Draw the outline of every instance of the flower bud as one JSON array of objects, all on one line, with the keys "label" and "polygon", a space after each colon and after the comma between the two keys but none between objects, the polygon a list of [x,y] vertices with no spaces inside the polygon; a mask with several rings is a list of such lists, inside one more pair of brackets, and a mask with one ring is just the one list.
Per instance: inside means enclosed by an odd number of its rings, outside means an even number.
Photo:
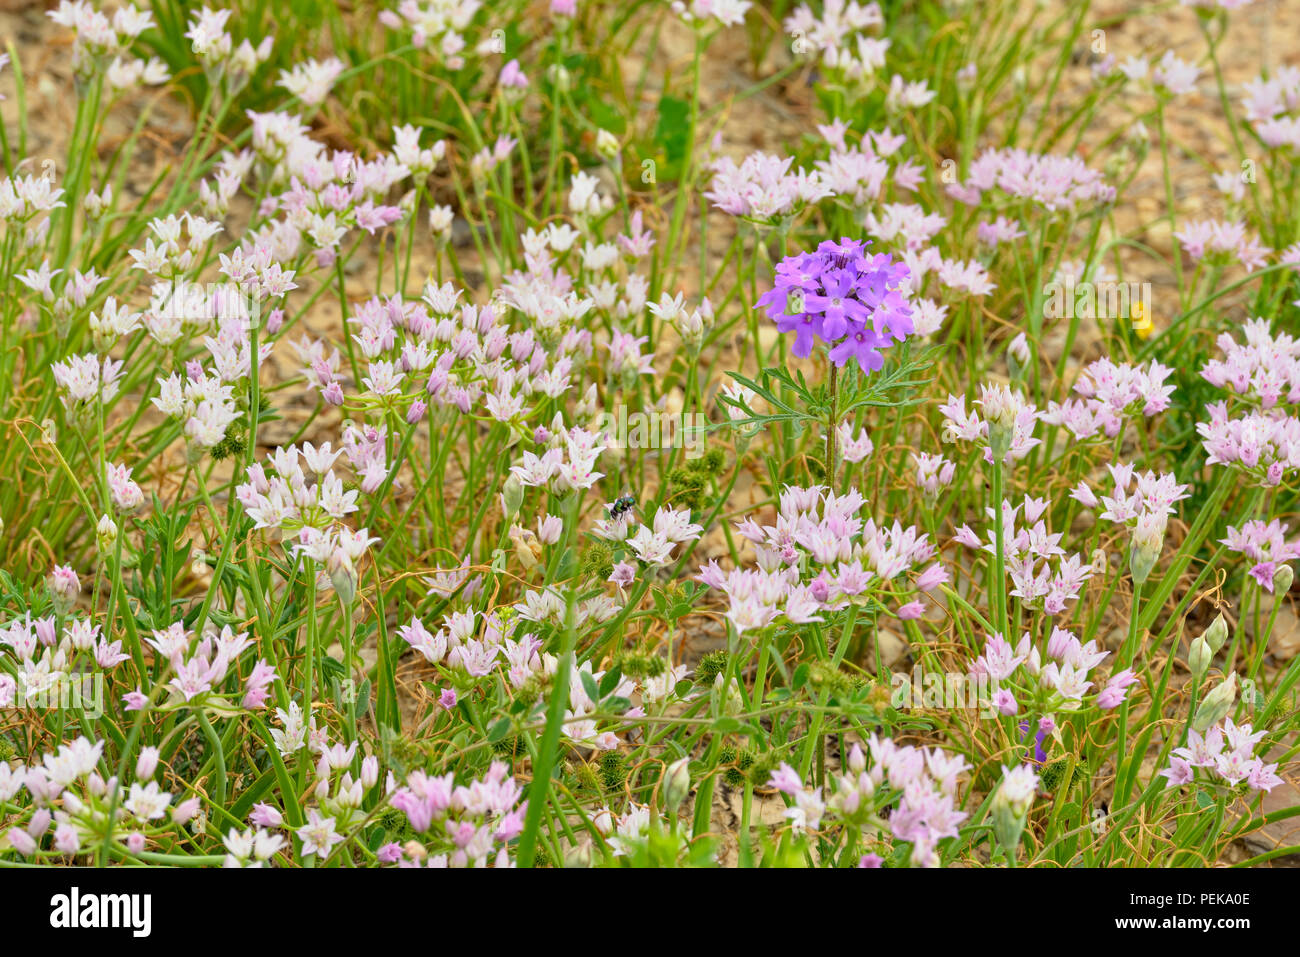
[{"label": "flower bud", "polygon": [[136,764],[136,778],[140,780],[146,780],[153,777],[159,761],[159,749],[147,746],[142,748]]},{"label": "flower bud", "polygon": [[1024,370],[1028,367],[1031,358],[1029,346],[1025,335],[1022,331],[1009,344],[1007,353],[1009,370],[1013,378],[1019,379]]},{"label": "flower bud", "polygon": [[74,606],[80,591],[80,584],[76,575],[70,566],[55,566],[48,579],[48,585],[56,614],[61,616],[67,614]]},{"label": "flower bud", "polygon": [[1290,564],[1284,563],[1277,567],[1273,577],[1273,583],[1275,594],[1281,596],[1286,594],[1290,589],[1294,580],[1294,572]]},{"label": "flower bud", "polygon": [[1205,676],[1209,668],[1213,654],[1204,635],[1198,637],[1191,643],[1188,660],[1189,668],[1194,678],[1198,681]]},{"label": "flower bud", "polygon": [[1162,551],[1167,519],[1163,513],[1147,512],[1140,515],[1133,529],[1130,550],[1130,571],[1135,584],[1144,584]]},{"label": "flower bud", "polygon": [[592,843],[588,842],[582,845],[569,848],[564,854],[564,866],[568,868],[583,869],[592,867],[593,861]]},{"label": "flower bud", "polygon": [[571,73],[562,65],[557,63],[548,68],[547,73],[549,78],[559,92],[568,92],[571,86]]},{"label": "flower bud", "polygon": [[599,129],[595,141],[595,148],[597,153],[607,160],[612,160],[618,157],[620,150],[617,138],[609,130]]},{"label": "flower bud", "polygon": [[689,758],[683,757],[669,766],[664,773],[662,787],[662,792],[664,808],[670,813],[675,813],[690,792]]},{"label": "flower bud", "polygon": [[1029,766],[1021,766],[1013,769],[1003,768],[1003,778],[993,799],[992,810],[994,832],[999,844],[1007,854],[1012,854],[1018,846],[1026,823],[1029,807],[1037,790],[1038,778]]},{"label": "flower bud", "polygon": [[326,563],[326,569],[333,587],[343,605],[350,606],[355,598],[358,581],[358,575],[351,558],[343,548],[335,548]]},{"label": "flower bud", "polygon": [[30,856],[36,852],[37,848],[37,844],[28,834],[17,827],[12,827],[8,833],[8,838],[10,846],[19,853],[25,856]]},{"label": "flower bud", "polygon": [[1228,626],[1224,617],[1221,612],[1206,630],[1203,635],[1212,653],[1218,654],[1229,636]]},{"label": "flower bud", "polygon": [[118,528],[108,515],[103,515],[99,521],[97,527],[97,549],[102,556],[112,553],[118,534]]},{"label": "flower bud", "polygon": [[374,755],[370,755],[363,760],[361,768],[361,783],[367,790],[374,787],[377,783],[379,778],[379,767],[378,758]]},{"label": "flower bud", "polygon": [[512,472],[504,482],[502,492],[503,511],[507,520],[513,519],[518,513],[522,505],[524,494],[524,486],[518,476]]},{"label": "flower bud", "polygon": [[1198,708],[1192,722],[1193,729],[1199,732],[1203,732],[1227,716],[1235,700],[1237,691],[1237,673],[1233,672],[1208,694]]},{"label": "flower bud", "polygon": [[179,803],[171,812],[171,817],[173,822],[179,825],[184,824],[193,818],[199,811],[201,807],[201,799],[197,797],[193,797]]}]

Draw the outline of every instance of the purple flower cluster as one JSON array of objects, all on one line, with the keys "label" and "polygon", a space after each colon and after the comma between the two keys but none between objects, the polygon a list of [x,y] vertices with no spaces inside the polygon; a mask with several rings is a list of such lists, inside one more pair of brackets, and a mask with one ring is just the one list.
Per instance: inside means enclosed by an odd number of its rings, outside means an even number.
[{"label": "purple flower cluster", "polygon": [[883,366],[882,349],[914,333],[912,307],[900,287],[910,279],[909,268],[886,253],[868,255],[865,251],[866,242],[844,239],[840,242],[823,241],[815,252],[790,255],[777,265],[775,287],[758,300],[782,332],[794,332],[794,356],[809,357],[818,338],[827,344],[831,361],[841,367],[854,358],[866,374]]}]

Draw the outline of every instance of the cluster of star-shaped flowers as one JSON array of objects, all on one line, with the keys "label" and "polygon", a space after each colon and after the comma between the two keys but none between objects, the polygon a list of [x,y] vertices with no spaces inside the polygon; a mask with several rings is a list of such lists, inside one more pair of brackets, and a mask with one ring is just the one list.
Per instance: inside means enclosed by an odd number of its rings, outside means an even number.
[{"label": "cluster of star-shaped flowers", "polygon": [[110,641],[98,625],[86,618],[73,617],[60,622],[54,615],[38,618],[22,615],[0,628],[0,646],[7,646],[8,653],[17,662],[13,674],[0,670],[0,708],[13,707],[16,703],[28,707],[58,707],[65,691],[83,691],[87,674],[80,669],[83,664],[109,673],[129,657],[122,651],[122,640]]},{"label": "cluster of star-shaped flowers", "polygon": [[436,631],[430,631],[417,616],[397,630],[398,636],[433,665],[444,664],[449,668],[475,678],[491,674],[503,655],[509,661],[510,679],[517,688],[527,678],[520,667],[527,671],[538,670],[528,667],[540,645],[535,634],[529,633],[516,637],[517,620],[513,618],[504,619],[494,611],[483,615],[480,636],[477,611],[450,612]]},{"label": "cluster of star-shaped flowers", "polygon": [[[326,858],[365,817],[362,805],[365,796],[380,784],[379,758],[372,754],[358,760],[359,742],[330,742],[328,726],[318,726],[314,715],[305,720],[301,706],[291,701],[288,710],[275,709],[280,727],[271,730],[273,742],[281,755],[287,757],[304,749],[315,758],[315,782],[304,797],[312,803],[307,810],[307,822],[294,831],[301,841],[301,855]],[[284,815],[277,807],[263,802],[254,805],[248,819],[253,828],[242,833],[232,828],[225,841],[228,852],[226,866],[251,867],[262,866],[283,843],[283,835],[270,833],[285,827]],[[398,785],[390,770],[383,784],[385,793],[392,794]]]},{"label": "cluster of star-shaped flowers", "polygon": [[465,34],[482,4],[477,0],[402,0],[394,10],[382,10],[379,15],[379,21],[390,30],[410,32],[411,42],[416,48],[428,51],[439,57],[442,65],[451,70],[459,70],[465,66],[466,60],[464,55],[467,45]]},{"label": "cluster of star-shaped flowers", "polygon": [[753,546],[757,567],[723,570],[714,559],[706,564],[697,578],[727,595],[730,604],[726,616],[738,633],[765,628],[781,619],[795,625],[823,620],[821,613],[875,600],[897,603],[896,612],[902,618],[918,618],[924,608],[918,597],[948,580],[946,570],[932,560],[936,550],[925,534],[896,522],[891,526],[878,526],[873,519],[860,517],[866,501],[854,488],[839,496],[820,485],[807,488],[786,487],[781,496],[775,524],[764,526],[751,517],[737,524],[737,529]]},{"label": "cluster of star-shaped flowers", "polygon": [[119,383],[124,361],[90,353],[53,363],[52,372],[65,411],[72,422],[83,426],[95,424],[102,408],[112,401],[119,391]]},{"label": "cluster of star-shaped flowers", "polygon": [[1184,222],[1174,234],[1183,250],[1196,262],[1204,260],[1221,265],[1236,262],[1243,266],[1248,272],[1266,265],[1271,248],[1261,245],[1257,236],[1248,230],[1243,220],[1228,221],[1209,219],[1198,219]]},{"label": "cluster of star-shaped flowers", "polygon": [[1229,333],[1222,333],[1216,341],[1224,357],[1208,359],[1201,371],[1202,377],[1212,384],[1264,409],[1272,409],[1280,405],[1300,404],[1300,341],[1286,333],[1271,334],[1269,320],[1256,319],[1245,322],[1242,328],[1246,342],[1240,343]]},{"label": "cluster of star-shaped flowers", "polygon": [[[236,632],[227,624],[219,633],[210,628],[198,642],[180,621],[165,629],[155,630],[146,641],[169,666],[173,676],[168,685],[185,703],[219,689],[224,683],[244,651],[255,645],[247,632]],[[245,676],[239,707],[251,710],[263,707],[276,676],[273,667],[259,658]],[[137,696],[132,704],[143,704]]]},{"label": "cluster of star-shaped flowers", "polygon": [[[914,193],[923,179],[923,168],[912,159],[894,159],[892,171],[890,162],[907,142],[906,137],[888,129],[867,131],[854,144],[849,141],[850,127],[840,119],[817,127],[828,148],[827,158],[816,160],[814,167],[821,181],[837,199],[865,213],[882,198],[887,183],[892,184],[896,191]],[[909,245],[913,236],[908,234]]]},{"label": "cluster of star-shaped flowers", "polygon": [[[528,590],[512,608],[521,619],[537,623],[549,622],[558,627],[563,625],[566,612],[565,598],[553,587],[548,586],[539,590]],[[578,602],[575,608],[575,626],[581,631],[588,621],[598,623],[607,621],[617,613],[621,606],[609,595],[601,594]]]},{"label": "cluster of star-shaped flowers", "polygon": [[1035,424],[1044,415],[1019,392],[998,384],[981,385],[981,397],[977,402],[981,407],[983,415],[973,410],[968,413],[965,406],[965,398],[949,394],[947,402],[938,407],[945,419],[942,435],[943,442],[976,442],[984,445],[983,458],[991,465],[994,461],[994,448],[1003,449],[1003,464],[1024,458],[1041,440],[1033,436]]},{"label": "cluster of star-shaped flowers", "polygon": [[[51,178],[37,174],[20,175],[0,177],[0,222],[10,231],[20,224],[26,224],[37,217],[46,216],[55,209],[66,205],[61,201],[65,190],[54,186]],[[36,229],[43,233],[49,227],[47,218]]]},{"label": "cluster of star-shaped flowers", "polygon": [[1207,404],[1208,421],[1197,423],[1197,430],[1207,454],[1207,465],[1223,464],[1240,470],[1255,483],[1264,487],[1277,487],[1288,473],[1300,469],[1300,419],[1279,408],[1261,411],[1250,411],[1238,417],[1230,416],[1227,401]]},{"label": "cluster of star-shaped flowers", "polygon": [[[685,306],[682,297],[663,295],[659,304],[647,304],[648,277],[637,269],[655,243],[654,234],[644,226],[640,211],[630,217],[625,228],[610,240],[596,230],[596,225],[587,213],[574,213],[579,229],[565,223],[552,223],[542,230],[528,229],[521,238],[524,268],[506,273],[500,299],[523,316],[525,324],[554,354],[553,362],[567,384],[570,371],[592,357],[597,345],[589,329],[604,325],[610,329],[605,362],[610,378],[631,387],[638,376],[653,374],[652,354],[640,352],[647,340],[626,330],[640,326],[647,308],[666,321],[674,321]],[[689,312],[680,320],[688,330],[695,328]]]},{"label": "cluster of star-shaped flowers", "polygon": [[342,574],[354,579],[356,564],[377,539],[370,537],[367,529],[353,530],[342,523],[346,516],[358,509],[358,489],[348,489],[333,467],[338,457],[346,452],[351,456],[354,469],[358,468],[357,455],[367,454],[356,450],[365,446],[347,443],[339,450],[332,449],[330,443],[324,443],[318,448],[306,442],[301,449],[297,446],[278,447],[267,460],[274,473],[268,477],[265,464],[255,463],[246,471],[246,481],[236,487],[236,496],[247,514],[254,519],[255,527],[275,529],[294,541],[292,551],[328,567],[330,582],[339,590]]},{"label": "cluster of star-shaped flowers", "polygon": [[1004,198],[1027,200],[1049,212],[1066,211],[1093,204],[1114,202],[1116,189],[1107,184],[1101,172],[1090,169],[1080,157],[1031,153],[1021,148],[988,149],[972,162],[965,182],[949,184],[948,191],[951,196],[970,205],[979,205],[988,193],[997,191]]},{"label": "cluster of star-shaped flowers", "polygon": [[269,59],[273,42],[271,35],[264,37],[255,45],[246,37],[237,44],[227,26],[233,9],[213,10],[205,6],[192,13],[184,36],[191,41],[191,48],[202,66],[210,82],[222,85],[229,96],[241,90],[259,66]]},{"label": "cluster of star-shaped flowers", "polygon": [[[692,522],[690,510],[662,506],[657,509],[651,524],[638,523],[633,511],[599,518],[593,529],[595,536],[611,541],[624,543],[641,562],[653,568],[670,563],[676,545],[698,539],[703,529],[701,525]],[[607,514],[611,507],[607,505]]]},{"label": "cluster of star-shaped flowers", "polygon": [[[1188,497],[1188,486],[1177,482],[1173,473],[1156,474],[1153,470],[1138,474],[1132,464],[1108,463],[1107,467],[1113,483],[1113,494],[1097,496],[1085,481],[1081,481],[1070,494],[1073,499],[1090,509],[1101,509],[1098,517],[1131,528],[1135,542],[1149,542],[1158,551],[1163,539],[1168,517],[1174,513],[1176,503]],[[1130,495],[1128,488],[1134,485],[1134,490]]]},{"label": "cluster of star-shaped flowers", "polygon": [[1272,149],[1287,147],[1293,151],[1300,151],[1300,70],[1293,66],[1279,66],[1270,78],[1261,77],[1254,82],[1243,85],[1244,94],[1241,105],[1246,118],[1265,145]]},{"label": "cluster of star-shaped flowers", "polygon": [[415,425],[432,409],[456,409],[462,414],[482,414],[506,425],[522,438],[532,432],[526,421],[539,399],[556,398],[571,390],[577,360],[589,352],[590,335],[568,335],[554,350],[547,350],[534,328],[512,329],[503,318],[508,311],[500,301],[480,306],[459,302],[461,292],[449,283],[440,286],[428,283],[422,301],[408,302],[397,296],[375,298],[359,306],[349,321],[357,351],[368,360],[356,398],[349,401],[342,385],[339,350],[306,340],[297,347],[308,379],[328,403],[363,409],[387,409]]},{"label": "cluster of star-shaped flowers", "polygon": [[1098,648],[1095,639],[1082,644],[1072,632],[1054,627],[1042,650],[1026,631],[1014,647],[999,633],[995,632],[986,637],[983,653],[970,665],[971,678],[987,677],[991,684],[990,705],[1004,715],[1015,715],[1024,706],[1040,714],[1062,711],[1076,711],[1089,704],[1103,710],[1115,709],[1125,700],[1127,688],[1138,680],[1131,668],[1112,674],[1099,692],[1089,696],[1094,669],[1111,654]]},{"label": "cluster of star-shaped flowers", "polygon": [[[1091,566],[1078,554],[1067,554],[1060,544],[1063,534],[1049,532],[1043,517],[1050,503],[1047,498],[1037,499],[1027,495],[1019,506],[1008,500],[1002,502],[1004,537],[1004,563],[1013,584],[1012,596],[1019,598],[1026,607],[1044,611],[1047,615],[1057,615],[1065,610],[1069,601],[1076,600],[1083,585],[1092,573]],[[981,549],[993,556],[996,552],[996,531],[992,506],[985,511],[988,518],[985,542],[967,525],[960,526],[953,540],[971,548]],[[1019,513],[1024,522],[1016,521]]]},{"label": "cluster of star-shaped flowers", "polygon": [[1172,50],[1167,50],[1153,67],[1147,56],[1131,56],[1118,66],[1118,73],[1132,83],[1165,98],[1194,92],[1200,71],[1196,64],[1181,60]]},{"label": "cluster of star-shaped flowers", "polygon": [[888,38],[873,35],[877,28],[883,27],[884,21],[880,5],[875,2],[861,4],[854,0],[829,0],[823,6],[819,17],[808,4],[802,4],[782,22],[785,32],[794,39],[794,50],[799,55],[820,56],[823,66],[830,76],[846,86],[854,86],[871,79],[877,70],[883,67],[890,42]]},{"label": "cluster of star-shaped flowers", "polygon": [[832,195],[833,191],[817,171],[809,172],[801,168],[792,170],[793,157],[781,157],[763,152],[748,154],[739,165],[730,157],[721,157],[713,162],[710,189],[704,194],[719,210],[757,224],[772,225],[790,221],[804,208]]},{"label": "cluster of star-shaped flowers", "polygon": [[686,23],[698,30],[713,30],[721,27],[743,25],[746,11],[752,6],[750,0],[673,0],[671,7],[674,13]]},{"label": "cluster of star-shaped flowers", "polygon": [[606,448],[602,434],[576,427],[567,430],[553,433],[545,429],[547,449],[540,455],[529,451],[523,451],[520,462],[511,467],[511,473],[526,487],[548,488],[561,493],[569,491],[591,488],[604,473],[594,471],[600,455]]},{"label": "cluster of star-shaped flowers", "polygon": [[315,249],[315,263],[322,268],[333,267],[340,244],[352,229],[360,229],[370,234],[399,220],[402,210],[385,202],[392,188],[414,172],[390,152],[367,162],[349,151],[328,152],[323,144],[309,137],[309,129],[298,116],[286,113],[250,113],[252,150],[270,168],[269,183],[281,187],[263,199],[257,212],[264,221],[250,236],[272,246],[277,260],[291,261],[307,250]]},{"label": "cluster of star-shaped flowers", "polygon": [[[1099,500],[1085,481],[1081,481],[1071,494],[1072,498],[1089,508],[1103,507],[1099,517],[1121,524],[1128,524],[1138,520],[1145,514],[1152,513],[1167,515],[1173,514],[1175,503],[1188,497],[1187,485],[1178,483],[1173,473],[1137,472],[1132,464],[1120,463],[1107,463],[1113,486],[1113,495],[1102,495]],[[1133,494],[1128,493],[1129,485],[1134,485]]]},{"label": "cluster of star-shaped flowers", "polygon": [[[163,345],[188,339],[193,334],[206,329],[213,333],[202,337],[212,371],[197,356],[186,363],[183,374],[175,372],[158,380],[159,395],[150,401],[164,414],[182,421],[191,459],[221,442],[234,422],[244,416],[235,397],[235,386],[251,376],[253,365],[252,330],[261,320],[259,311],[262,298],[281,297],[294,287],[292,272],[286,272],[272,260],[269,248],[260,245],[246,254],[240,250],[221,256],[221,270],[231,281],[231,285],[219,285],[196,297],[186,292],[186,283],[172,284],[167,292],[155,286],[155,299],[146,322],[151,335]],[[259,343],[257,359],[259,366],[270,356],[274,344],[264,340]]]},{"label": "cluster of star-shaped flowers", "polygon": [[912,456],[915,467],[916,482],[925,502],[932,506],[937,500],[941,490],[951,485],[955,474],[956,465],[943,456],[920,452],[913,452]]},{"label": "cluster of star-shaped flowers", "polygon": [[213,238],[224,230],[221,223],[186,212],[180,216],[174,215],[152,219],[148,224],[151,236],[146,237],[143,248],[134,248],[127,250],[132,262],[131,268],[161,278],[175,278],[195,269],[204,256],[205,249]]},{"label": "cluster of star-shaped flowers", "polygon": [[1219,541],[1229,550],[1243,555],[1253,563],[1249,573],[1261,587],[1270,592],[1274,591],[1274,580],[1280,566],[1300,557],[1300,541],[1286,541],[1288,526],[1276,518],[1268,522],[1253,519],[1245,522],[1240,529],[1230,525],[1227,529],[1227,537]]},{"label": "cluster of star-shaped flowers", "polygon": [[523,790],[503,762],[493,762],[485,775],[467,784],[456,785],[454,772],[439,776],[420,771],[410,772],[404,785],[392,792],[390,803],[405,814],[411,827],[422,838],[418,849],[392,844],[381,847],[378,856],[381,863],[397,863],[409,866],[452,867],[485,866],[491,857],[497,866],[509,866],[507,843],[522,833],[528,801],[521,801]]},{"label": "cluster of star-shaped flowers", "polygon": [[1101,436],[1113,439],[1122,428],[1127,417],[1139,414],[1149,417],[1167,409],[1175,386],[1164,384],[1173,370],[1153,360],[1146,367],[1114,362],[1105,358],[1089,363],[1075,382],[1073,389],[1080,398],[1048,403],[1047,411],[1041,416],[1044,422],[1065,427],[1078,439],[1083,440]]},{"label": "cluster of star-shaped flowers", "polygon": [[334,56],[321,61],[310,59],[294,64],[290,69],[280,71],[279,86],[285,89],[309,108],[322,104],[344,68],[343,62]]},{"label": "cluster of star-shaped flowers", "polygon": [[1200,777],[1197,770],[1204,771],[1210,780],[1216,780],[1235,788],[1244,781],[1251,790],[1268,791],[1285,782],[1276,773],[1277,763],[1267,764],[1253,752],[1265,735],[1263,731],[1255,732],[1250,724],[1235,725],[1231,717],[1225,717],[1222,723],[1211,727],[1203,736],[1194,729],[1188,730],[1188,744],[1172,750],[1169,766],[1158,773],[1167,778],[1168,786],[1193,783]]},{"label": "cluster of star-shaped flowers", "polygon": [[841,242],[823,241],[815,252],[790,255],[777,265],[774,288],[758,299],[781,332],[794,333],[793,354],[807,358],[818,339],[828,347],[830,361],[841,367],[853,358],[865,374],[882,368],[884,358],[881,350],[913,334],[912,307],[900,288],[910,275],[907,267],[886,254],[867,255],[864,242],[845,238]]},{"label": "cluster of star-shaped flowers", "polygon": [[[31,802],[19,811],[21,823],[12,825],[6,833],[8,847],[29,858],[46,843],[59,854],[75,857],[85,845],[97,845],[111,829],[114,844],[131,855],[147,848],[149,839],[187,824],[198,812],[202,801],[197,795],[173,805],[173,795],[160,789],[155,777],[160,762],[158,749],[144,746],[139,753],[129,788],[115,776],[102,776],[104,742],[80,736],[42,755],[39,763],[13,766],[0,761],[0,804],[13,801],[24,788]],[[116,805],[116,813],[110,829],[109,805]]]},{"label": "cluster of star-shaped flowers", "polygon": [[145,60],[131,55],[131,48],[140,34],[154,26],[151,12],[139,10],[133,3],[118,7],[110,17],[85,0],[62,0],[57,8],[46,13],[54,23],[73,31],[72,64],[78,78],[87,78],[102,70],[110,90],[122,91],[143,84],[156,86],[166,82],[170,75],[164,63],[156,56]]},{"label": "cluster of star-shaped flowers", "polygon": [[786,813],[796,829],[819,829],[828,813],[839,824],[861,829],[888,831],[896,840],[912,844],[909,860],[914,866],[931,867],[939,866],[938,841],[956,836],[966,813],[956,808],[958,777],[971,767],[961,756],[950,756],[940,749],[897,745],[893,740],[872,734],[868,742],[871,763],[856,742],[849,753],[843,773],[834,777],[834,792],[824,801],[820,788],[808,790],[792,767],[783,763],[767,783],[793,800]]}]

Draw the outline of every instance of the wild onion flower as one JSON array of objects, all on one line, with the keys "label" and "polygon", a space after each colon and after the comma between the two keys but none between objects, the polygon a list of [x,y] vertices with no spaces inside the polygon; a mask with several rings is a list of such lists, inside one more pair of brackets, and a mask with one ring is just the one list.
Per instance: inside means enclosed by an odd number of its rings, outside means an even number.
[{"label": "wild onion flower", "polygon": [[809,357],[818,339],[828,347],[830,361],[840,368],[853,358],[865,374],[882,368],[884,359],[881,350],[913,334],[912,307],[899,288],[909,278],[909,269],[886,254],[867,255],[864,242],[845,238],[841,242],[823,241],[815,252],[791,255],[777,265],[775,287],[758,300],[782,332],[794,332],[793,354],[800,357]]},{"label": "wild onion flower", "polygon": [[673,0],[672,11],[686,23],[697,29],[708,30],[720,27],[743,25],[745,14],[751,5],[750,0],[688,0]]},{"label": "wild onion flower", "polygon": [[1146,368],[1125,363],[1118,364],[1104,358],[1090,363],[1075,382],[1073,391],[1082,398],[1049,403],[1041,419],[1049,424],[1065,426],[1077,439],[1083,440],[1102,436],[1113,438],[1118,435],[1127,418],[1139,414],[1149,417],[1167,409],[1175,386],[1164,384],[1173,371],[1153,359]]},{"label": "wild onion flower", "polygon": [[1242,554],[1254,563],[1248,572],[1262,588],[1271,593],[1274,589],[1274,580],[1280,566],[1300,557],[1300,540],[1288,542],[1286,538],[1288,526],[1276,518],[1268,522],[1253,519],[1245,522],[1240,529],[1231,525],[1227,526],[1227,537],[1219,541],[1230,551]]},{"label": "wild onion flower", "polygon": [[[782,617],[794,624],[822,621],[822,613],[885,598],[898,603],[900,617],[920,593],[929,591],[948,579],[942,566],[930,563],[936,550],[925,534],[896,522],[887,527],[859,517],[865,501],[854,488],[839,496],[819,485],[809,488],[788,487],[782,492],[775,525],[762,525],[753,517],[738,523],[737,529],[754,547],[758,567],[724,570],[712,559],[703,568],[697,579],[727,594],[730,605],[726,615],[738,633],[765,628]],[[924,566],[910,582],[905,573]]]},{"label": "wild onion flower", "polygon": [[805,206],[813,205],[833,192],[820,173],[799,169],[791,171],[793,159],[756,151],[750,154],[738,165],[729,157],[721,157],[713,163],[711,187],[704,195],[718,208],[729,214],[760,225],[787,225]]},{"label": "wild onion flower", "polygon": [[981,398],[977,400],[984,413],[966,412],[964,397],[949,394],[948,401],[938,408],[946,419],[941,439],[945,442],[979,442],[985,445],[984,459],[991,464],[997,457],[1004,465],[1023,458],[1042,441],[1033,436],[1035,423],[1044,416],[1021,393],[998,384],[981,385]]},{"label": "wild onion flower", "polygon": [[802,4],[782,23],[786,33],[795,39],[794,50],[798,55],[820,55],[824,69],[842,84],[849,87],[864,86],[877,70],[883,67],[890,42],[888,38],[872,36],[870,32],[884,23],[880,5],[875,2],[862,4],[854,0],[827,0],[819,17],[807,4]]},{"label": "wild onion flower", "polygon": [[1088,691],[1093,686],[1092,671],[1111,654],[1099,649],[1095,640],[1083,643],[1070,631],[1054,626],[1046,643],[1040,647],[1026,631],[1014,647],[1001,634],[993,633],[986,638],[983,652],[970,667],[971,678],[987,676],[996,690],[1006,690],[1011,693],[1013,701],[1041,714],[1048,714],[1059,711],[1077,711],[1088,705],[1106,710],[1116,707],[1125,699],[1124,690],[1137,679],[1130,671],[1113,674],[1107,686],[1087,700]]},{"label": "wild onion flower", "polygon": [[861,830],[876,830],[890,833],[896,840],[912,844],[909,858],[913,866],[932,867],[940,864],[936,845],[943,839],[957,836],[957,827],[968,815],[956,807],[958,777],[971,767],[963,758],[950,756],[940,749],[897,745],[893,740],[872,735],[868,742],[871,764],[857,743],[847,757],[845,773],[833,778],[834,790],[825,800],[821,788],[809,790],[794,769],[783,762],[772,774],[767,784],[792,799],[786,814],[796,833],[806,828],[818,829],[826,817]]},{"label": "wild onion flower", "polygon": [[1288,473],[1300,469],[1300,418],[1286,415],[1280,410],[1248,413],[1239,418],[1230,418],[1226,402],[1208,404],[1209,421],[1197,423],[1197,432],[1201,435],[1207,456],[1207,465],[1224,464],[1240,470],[1257,484],[1267,488],[1280,485]]},{"label": "wild onion flower", "polygon": [[334,56],[322,61],[311,59],[296,64],[290,69],[281,71],[278,85],[285,89],[307,107],[316,107],[323,103],[335,81],[345,68],[343,62]]},{"label": "wild onion flower", "polygon": [[[1004,535],[1005,565],[1014,587],[1010,594],[1021,599],[1026,607],[1040,609],[1049,615],[1058,615],[1065,611],[1068,602],[1077,599],[1083,585],[1092,574],[1090,566],[1079,554],[1068,554],[1060,545],[1062,533],[1049,533],[1043,516],[1049,504],[1049,499],[1026,496],[1020,506],[1004,500],[1002,504]],[[987,541],[983,541],[966,525],[960,526],[953,540],[970,547],[996,554],[995,518],[991,506],[985,509],[988,515]],[[1023,522],[1017,523],[1018,514],[1023,516]]]},{"label": "wild onion flower", "polygon": [[1250,724],[1235,725],[1231,717],[1225,717],[1222,722],[1209,729],[1203,736],[1194,729],[1188,730],[1188,745],[1172,750],[1169,766],[1158,773],[1166,778],[1169,786],[1188,784],[1197,780],[1197,770],[1203,770],[1209,779],[1219,781],[1234,788],[1244,782],[1254,791],[1268,791],[1285,782],[1276,774],[1278,763],[1267,764],[1254,754],[1255,746],[1266,736],[1264,731],[1255,732]]},{"label": "wild onion flower", "polygon": [[1184,221],[1174,235],[1180,245],[1194,262],[1205,260],[1210,263],[1222,265],[1235,262],[1243,266],[1247,272],[1267,265],[1267,255],[1273,250],[1260,244],[1257,237],[1249,231],[1244,220],[1226,221],[1210,219]]},{"label": "wild onion flower", "polygon": [[1257,318],[1244,323],[1242,327],[1246,343],[1239,343],[1230,333],[1222,333],[1216,342],[1224,357],[1208,359],[1201,371],[1202,378],[1214,385],[1267,410],[1285,404],[1300,405],[1300,341],[1286,333],[1271,334],[1268,319]]}]

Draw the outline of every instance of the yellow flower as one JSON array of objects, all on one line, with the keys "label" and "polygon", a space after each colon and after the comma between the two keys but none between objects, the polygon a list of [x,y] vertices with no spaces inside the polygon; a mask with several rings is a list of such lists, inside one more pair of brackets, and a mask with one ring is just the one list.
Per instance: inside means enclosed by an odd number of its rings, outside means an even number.
[{"label": "yellow flower", "polygon": [[1146,340],[1154,330],[1154,324],[1143,303],[1138,302],[1133,304],[1130,310],[1130,317],[1135,334],[1142,340]]}]

